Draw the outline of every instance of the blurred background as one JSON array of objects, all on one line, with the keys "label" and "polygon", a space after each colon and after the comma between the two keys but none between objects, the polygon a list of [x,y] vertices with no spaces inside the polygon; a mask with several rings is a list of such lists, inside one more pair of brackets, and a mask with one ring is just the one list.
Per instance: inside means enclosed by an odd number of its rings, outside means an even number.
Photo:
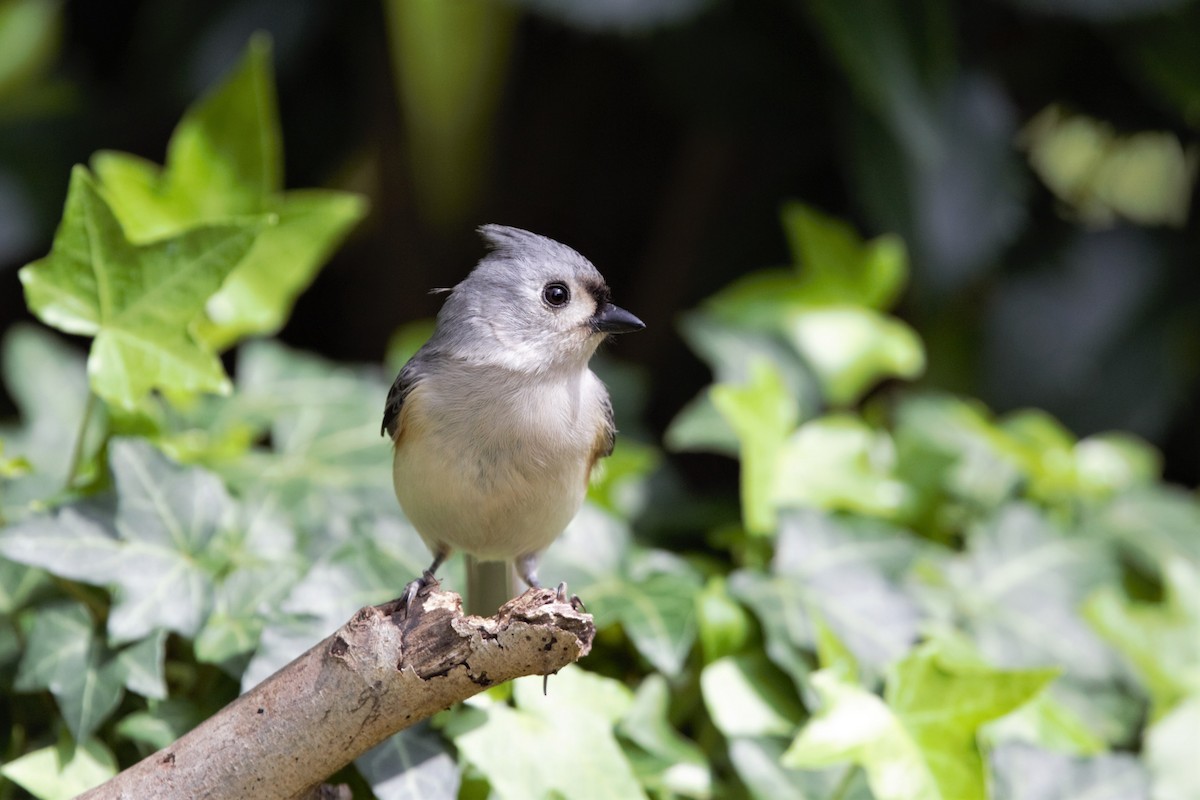
[{"label": "blurred background", "polygon": [[[161,163],[172,128],[187,105],[233,67],[254,30],[272,34],[289,187],[329,186],[366,194],[372,211],[300,300],[282,339],[338,359],[379,363],[398,325],[436,314],[439,300],[426,292],[459,281],[482,252],[472,228],[486,221],[521,226],[562,240],[592,259],[611,282],[615,300],[647,321],[648,331],[613,343],[608,352],[643,371],[651,386],[641,420],[655,436],[710,377],[675,333],[677,316],[741,274],[790,261],[778,211],[791,198],[848,220],[865,235],[898,233],[907,243],[914,274],[898,312],[924,337],[930,360],[923,384],[978,396],[998,412],[1032,405],[1049,410],[1079,435],[1120,428],[1142,434],[1164,450],[1168,480],[1200,483],[1200,227],[1193,220],[1200,100],[1200,3],[1183,0],[736,0],[394,0],[349,3],[254,0],[179,2],[4,0],[0,3],[0,330],[27,317],[16,269],[48,252],[72,167],[101,149],[123,150]],[[689,454],[681,465],[697,485],[728,480],[735,462]],[[0,398],[0,419],[14,410]]]}]

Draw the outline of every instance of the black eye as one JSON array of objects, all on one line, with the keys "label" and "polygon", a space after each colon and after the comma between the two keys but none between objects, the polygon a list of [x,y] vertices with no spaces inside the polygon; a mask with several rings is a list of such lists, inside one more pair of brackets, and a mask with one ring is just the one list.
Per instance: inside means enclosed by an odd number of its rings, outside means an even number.
[{"label": "black eye", "polygon": [[570,299],[570,293],[568,288],[564,283],[555,282],[546,285],[543,290],[543,298],[546,303],[554,307],[560,307],[568,303]]}]

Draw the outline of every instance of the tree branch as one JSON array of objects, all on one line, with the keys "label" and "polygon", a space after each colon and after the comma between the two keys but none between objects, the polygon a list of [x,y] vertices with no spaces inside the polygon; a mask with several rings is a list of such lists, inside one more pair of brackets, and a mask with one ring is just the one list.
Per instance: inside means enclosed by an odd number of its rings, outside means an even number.
[{"label": "tree branch", "polygon": [[417,599],[410,619],[397,601],[361,610],[339,630],[172,744],[81,796],[90,800],[158,798],[291,798],[308,795],[316,785],[385,738],[491,686],[520,676],[552,673],[588,654],[595,632],[592,617],[558,601],[552,589],[532,589],[503,606],[494,618],[464,616],[459,595],[435,590]]}]

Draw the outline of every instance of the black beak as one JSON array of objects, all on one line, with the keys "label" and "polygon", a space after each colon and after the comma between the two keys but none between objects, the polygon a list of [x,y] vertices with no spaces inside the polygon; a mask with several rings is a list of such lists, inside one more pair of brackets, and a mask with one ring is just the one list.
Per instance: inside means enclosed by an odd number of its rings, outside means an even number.
[{"label": "black beak", "polygon": [[597,310],[591,321],[595,330],[599,332],[614,334],[637,331],[645,328],[645,324],[631,313],[610,303],[606,303]]}]

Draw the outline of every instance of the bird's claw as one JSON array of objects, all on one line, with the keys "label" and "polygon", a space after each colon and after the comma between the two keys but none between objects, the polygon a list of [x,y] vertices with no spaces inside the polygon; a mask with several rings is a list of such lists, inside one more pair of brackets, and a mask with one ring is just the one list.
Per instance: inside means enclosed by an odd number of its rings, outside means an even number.
[{"label": "bird's claw", "polygon": [[420,578],[415,579],[407,584],[400,598],[404,605],[407,616],[411,616],[411,610],[414,600],[422,593],[428,593],[428,590],[438,587],[439,583],[432,571],[426,569]]},{"label": "bird's claw", "polygon": [[572,594],[568,598],[567,591],[567,583],[564,581],[559,583],[556,589],[556,601],[562,603],[569,603],[573,610],[578,611],[586,612],[586,608],[584,604],[577,595]]}]

